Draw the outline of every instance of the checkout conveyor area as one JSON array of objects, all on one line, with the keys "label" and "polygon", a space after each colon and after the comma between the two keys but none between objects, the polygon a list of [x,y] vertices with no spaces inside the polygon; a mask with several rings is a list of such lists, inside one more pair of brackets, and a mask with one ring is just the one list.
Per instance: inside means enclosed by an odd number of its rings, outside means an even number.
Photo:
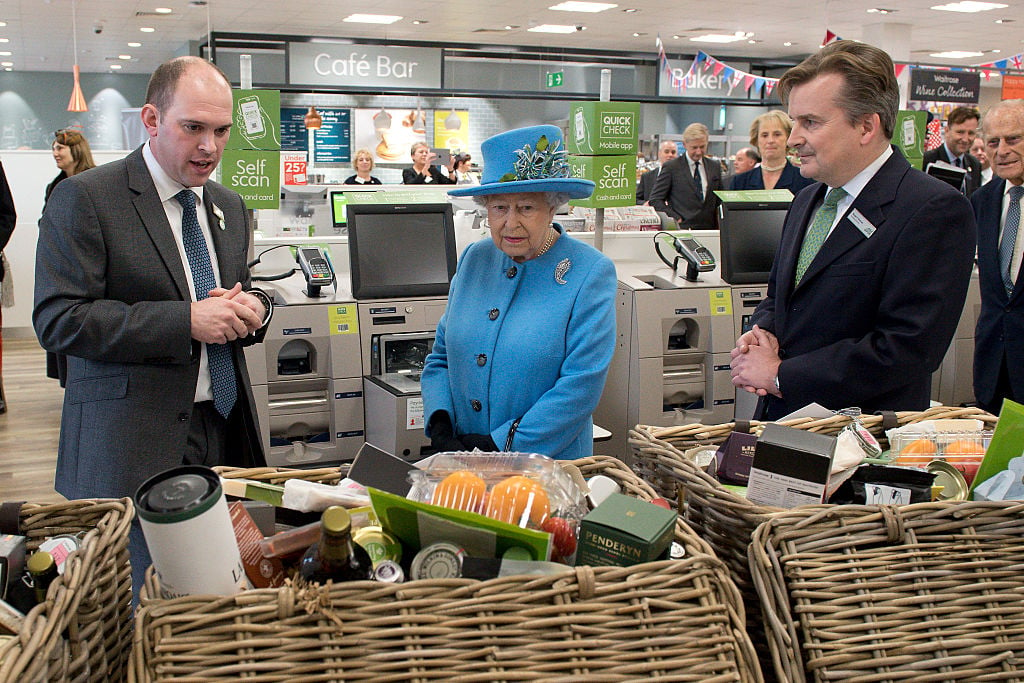
[{"label": "checkout conveyor area", "polygon": [[[320,244],[328,249],[336,274],[335,286],[323,288],[318,297],[308,297],[302,272],[269,283],[257,280],[288,265],[288,249],[276,249],[276,256],[253,268],[254,284],[268,290],[275,298],[275,312],[264,342],[245,349],[268,464],[272,466],[317,467],[351,461],[364,442],[413,461],[431,454],[429,439],[423,436],[424,412],[418,379],[446,304],[446,296],[356,300],[351,293],[346,236],[342,235],[302,238],[256,239],[255,255],[282,244]],[[730,351],[766,292],[766,284],[726,284],[717,267],[690,281],[660,261],[652,246],[652,232],[609,232],[604,235],[604,251],[616,264],[618,282],[616,314],[617,342],[605,387],[593,421],[612,435],[595,447],[595,452],[621,456],[628,451],[628,432],[636,424],[667,426],[695,423],[718,424],[753,417],[756,397],[735,390],[730,381]],[[976,273],[955,338],[933,381],[933,399],[949,406],[970,402],[973,332],[980,305]],[[471,240],[489,239],[472,209],[456,211],[455,230],[459,254]],[[718,231],[692,231],[692,235],[719,259]],[[573,233],[567,236],[593,243],[593,233]]]}]

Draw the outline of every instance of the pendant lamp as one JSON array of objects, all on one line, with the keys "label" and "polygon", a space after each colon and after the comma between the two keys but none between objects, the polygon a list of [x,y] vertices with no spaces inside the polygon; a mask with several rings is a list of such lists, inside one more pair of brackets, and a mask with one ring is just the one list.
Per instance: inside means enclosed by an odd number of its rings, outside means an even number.
[{"label": "pendant lamp", "polygon": [[89,110],[80,85],[80,70],[77,61],[77,32],[76,1],[72,0],[73,39],[74,45],[75,63],[73,67],[73,90],[68,105],[67,110],[71,112],[85,112]]},{"label": "pendant lamp", "polygon": [[313,105],[310,105],[308,110],[304,117],[304,124],[306,129],[318,129],[322,127],[322,117]]}]

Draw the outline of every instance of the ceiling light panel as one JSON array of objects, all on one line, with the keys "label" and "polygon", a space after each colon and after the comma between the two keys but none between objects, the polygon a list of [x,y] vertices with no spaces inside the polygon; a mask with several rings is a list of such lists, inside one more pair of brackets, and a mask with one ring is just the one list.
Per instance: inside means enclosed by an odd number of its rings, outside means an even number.
[{"label": "ceiling light panel", "polygon": [[567,1],[551,6],[547,9],[559,11],[596,13],[615,8],[619,5],[616,4],[592,2],[586,2],[574,0],[567,0]]}]

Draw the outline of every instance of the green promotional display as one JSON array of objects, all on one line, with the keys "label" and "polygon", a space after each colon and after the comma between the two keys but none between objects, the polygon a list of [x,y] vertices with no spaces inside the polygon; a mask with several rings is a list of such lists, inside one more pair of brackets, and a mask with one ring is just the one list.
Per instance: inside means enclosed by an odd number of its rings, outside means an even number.
[{"label": "green promotional display", "polygon": [[221,183],[242,195],[248,209],[279,209],[281,187],[280,178],[280,152],[268,150],[247,150],[225,149],[221,163]]},{"label": "green promotional display", "polygon": [[910,164],[916,168],[923,170],[923,160],[927,123],[927,111],[899,110],[897,116],[896,124],[891,142],[899,149]]},{"label": "green promotional display", "polygon": [[280,205],[280,93],[276,90],[240,90],[233,90],[233,122],[231,134],[226,145],[221,165],[221,182],[241,195],[250,209],[277,209]]},{"label": "green promotional display", "polygon": [[635,205],[636,179],[636,164],[634,155],[610,156],[588,156],[570,155],[568,159],[572,176],[592,180],[596,186],[592,195],[588,198],[570,201],[572,205],[590,208],[604,208]]},{"label": "green promotional display", "polygon": [[566,144],[571,172],[574,177],[592,180],[596,186],[592,197],[572,201],[571,205],[591,208],[605,208],[635,205],[636,167],[635,156],[637,151],[640,114],[640,103],[612,102],[583,102],[571,105],[569,121],[570,129]]}]

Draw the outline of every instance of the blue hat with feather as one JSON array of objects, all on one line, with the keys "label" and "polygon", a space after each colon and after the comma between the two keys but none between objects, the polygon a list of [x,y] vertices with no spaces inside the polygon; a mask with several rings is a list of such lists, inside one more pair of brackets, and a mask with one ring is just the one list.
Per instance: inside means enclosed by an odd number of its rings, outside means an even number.
[{"label": "blue hat with feather", "polygon": [[479,185],[460,187],[447,193],[452,196],[472,196],[535,192],[554,192],[565,193],[574,199],[590,197],[596,185],[590,180],[571,177],[567,156],[563,143],[561,129],[552,125],[539,125],[511,130],[488,138],[481,145],[483,160],[483,174]]}]

